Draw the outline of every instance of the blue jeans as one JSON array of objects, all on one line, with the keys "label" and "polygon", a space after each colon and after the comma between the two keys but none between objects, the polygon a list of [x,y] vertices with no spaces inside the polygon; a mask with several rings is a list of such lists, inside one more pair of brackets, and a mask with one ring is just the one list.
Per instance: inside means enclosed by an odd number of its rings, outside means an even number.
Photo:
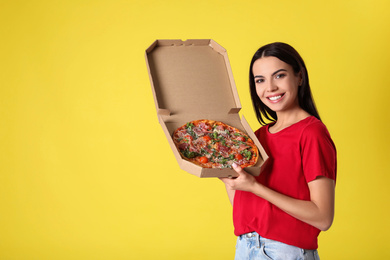
[{"label": "blue jeans", "polygon": [[317,250],[307,250],[303,249],[293,246],[282,243],[274,240],[264,238],[260,236],[255,232],[242,235],[237,238],[235,260],[256,260],[254,259],[262,260],[320,260]]}]

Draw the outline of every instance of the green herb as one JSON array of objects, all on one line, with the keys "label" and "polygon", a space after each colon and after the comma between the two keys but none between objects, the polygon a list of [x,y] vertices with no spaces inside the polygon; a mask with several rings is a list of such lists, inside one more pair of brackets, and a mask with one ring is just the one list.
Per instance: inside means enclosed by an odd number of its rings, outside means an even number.
[{"label": "green herb", "polygon": [[186,126],[187,129],[192,129],[194,126],[194,124],[192,123],[187,123]]},{"label": "green herb", "polygon": [[199,156],[199,154],[195,152],[192,152],[187,149],[183,151],[183,155],[188,158],[193,158],[197,156]]},{"label": "green herb", "polygon": [[248,160],[250,160],[252,156],[252,153],[246,149],[242,151],[241,154],[245,156],[244,157]]},{"label": "green herb", "polygon": [[198,137],[197,135],[193,130],[194,125],[191,123],[187,123],[186,128],[187,126],[187,132],[195,139],[199,138]]}]

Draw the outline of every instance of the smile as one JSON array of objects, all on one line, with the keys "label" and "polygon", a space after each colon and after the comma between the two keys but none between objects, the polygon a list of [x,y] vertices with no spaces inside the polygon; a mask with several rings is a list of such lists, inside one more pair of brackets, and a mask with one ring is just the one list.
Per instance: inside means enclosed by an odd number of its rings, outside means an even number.
[{"label": "smile", "polygon": [[267,97],[270,101],[274,102],[278,102],[284,95],[285,94],[281,94],[279,95],[268,97]]}]

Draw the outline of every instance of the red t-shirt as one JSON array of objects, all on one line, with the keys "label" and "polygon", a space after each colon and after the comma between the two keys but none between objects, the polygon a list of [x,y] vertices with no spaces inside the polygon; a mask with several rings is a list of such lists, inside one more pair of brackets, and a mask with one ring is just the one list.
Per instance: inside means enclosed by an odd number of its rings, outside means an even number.
[{"label": "red t-shirt", "polygon": [[[310,200],[310,192],[307,183],[314,180],[319,176],[324,176],[336,181],[336,172],[337,166],[335,146],[325,125],[314,116],[310,116],[272,135],[268,130],[270,124],[260,128],[255,133],[269,157],[261,174],[256,178],[258,182],[274,190],[294,198],[305,200]],[[263,237],[306,249],[314,249],[318,247],[317,240],[320,230],[291,216],[267,201],[251,193],[242,191],[235,191],[233,217],[236,236],[255,231]]]}]

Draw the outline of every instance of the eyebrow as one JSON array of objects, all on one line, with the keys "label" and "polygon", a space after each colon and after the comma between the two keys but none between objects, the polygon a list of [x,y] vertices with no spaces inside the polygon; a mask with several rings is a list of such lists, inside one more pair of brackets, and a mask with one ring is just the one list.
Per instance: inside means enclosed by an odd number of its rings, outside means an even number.
[{"label": "eyebrow", "polygon": [[[285,69],[280,69],[278,70],[274,72],[273,72],[271,76],[273,76],[278,73],[282,71],[286,71],[287,73],[287,70]],[[254,78],[265,77],[261,75],[257,75],[255,76],[254,77]]]}]

